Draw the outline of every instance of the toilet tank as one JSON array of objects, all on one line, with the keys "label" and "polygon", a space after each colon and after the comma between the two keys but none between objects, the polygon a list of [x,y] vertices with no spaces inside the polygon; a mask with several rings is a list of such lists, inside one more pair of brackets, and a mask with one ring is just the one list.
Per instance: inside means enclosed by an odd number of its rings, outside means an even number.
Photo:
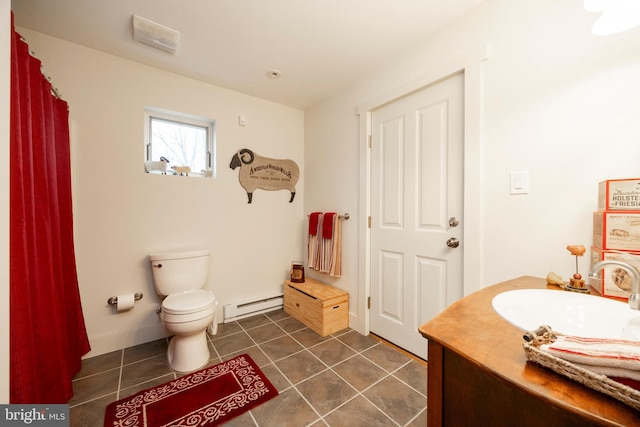
[{"label": "toilet tank", "polygon": [[155,287],[158,294],[165,296],[170,294],[203,288],[206,283],[208,274],[210,252],[207,250],[200,250],[196,251],[171,252],[149,255]]}]

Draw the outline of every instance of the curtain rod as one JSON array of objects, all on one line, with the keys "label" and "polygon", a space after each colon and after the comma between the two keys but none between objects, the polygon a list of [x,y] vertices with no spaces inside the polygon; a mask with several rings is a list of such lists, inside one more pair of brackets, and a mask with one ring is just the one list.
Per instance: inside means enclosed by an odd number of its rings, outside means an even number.
[{"label": "curtain rod", "polygon": [[50,84],[51,86],[51,91],[52,95],[59,99],[63,99],[62,98],[58,89],[53,84],[51,77],[46,74],[43,67],[41,67],[41,73]]},{"label": "curtain rod", "polygon": [[[58,99],[62,99],[62,98],[58,89],[53,84],[53,82],[50,76],[44,71],[44,67],[41,62],[41,64],[40,71],[44,78],[50,83],[51,87],[51,94],[57,98]],[[37,57],[34,51],[29,47],[29,55],[37,59]],[[20,36],[20,40],[27,44],[28,46],[28,43],[26,39],[22,36]]]}]

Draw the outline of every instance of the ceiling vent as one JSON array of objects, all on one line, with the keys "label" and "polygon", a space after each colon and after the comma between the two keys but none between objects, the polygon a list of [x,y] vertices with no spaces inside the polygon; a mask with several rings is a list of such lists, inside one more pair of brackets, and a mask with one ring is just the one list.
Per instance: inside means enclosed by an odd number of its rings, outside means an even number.
[{"label": "ceiling vent", "polygon": [[156,23],[136,15],[133,15],[133,37],[135,41],[171,54],[174,54],[177,48],[180,35],[178,31],[172,29]]}]

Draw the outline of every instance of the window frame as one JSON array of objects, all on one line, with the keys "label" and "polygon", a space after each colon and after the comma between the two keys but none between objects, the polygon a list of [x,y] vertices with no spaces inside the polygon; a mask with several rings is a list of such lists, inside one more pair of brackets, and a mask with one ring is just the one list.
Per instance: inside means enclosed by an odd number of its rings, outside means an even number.
[{"label": "window frame", "polygon": [[[211,170],[211,178],[215,178],[216,174],[216,145],[215,128],[216,123],[215,119],[208,118],[154,107],[145,107],[144,112],[144,136],[143,157],[145,161],[151,161],[152,143],[152,121],[154,118],[162,121],[185,125],[198,127],[206,129],[205,169]],[[201,177],[206,176],[200,171],[196,171],[192,170],[188,176],[197,176]]]}]

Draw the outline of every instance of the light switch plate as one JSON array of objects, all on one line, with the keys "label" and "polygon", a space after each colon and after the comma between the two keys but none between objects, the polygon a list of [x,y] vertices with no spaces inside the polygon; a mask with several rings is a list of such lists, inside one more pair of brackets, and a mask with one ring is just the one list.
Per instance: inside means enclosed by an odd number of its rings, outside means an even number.
[{"label": "light switch plate", "polygon": [[516,171],[510,173],[510,195],[524,194],[528,194],[529,190],[529,180],[528,171]]}]

